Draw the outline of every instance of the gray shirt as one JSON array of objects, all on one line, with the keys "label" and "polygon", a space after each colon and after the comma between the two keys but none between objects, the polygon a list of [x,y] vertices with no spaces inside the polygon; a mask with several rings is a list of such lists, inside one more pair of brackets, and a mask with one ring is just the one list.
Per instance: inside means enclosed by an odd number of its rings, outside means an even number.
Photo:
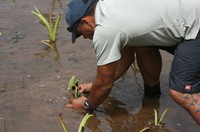
[{"label": "gray shirt", "polygon": [[94,35],[93,40],[93,47],[94,45],[97,61],[97,65],[103,65],[119,60],[121,56],[120,52],[123,47],[128,46],[172,46],[177,44],[183,39],[187,40],[195,38],[199,30],[200,26],[200,0],[137,0],[99,0],[99,1],[96,7],[95,16],[95,20],[96,26]]}]

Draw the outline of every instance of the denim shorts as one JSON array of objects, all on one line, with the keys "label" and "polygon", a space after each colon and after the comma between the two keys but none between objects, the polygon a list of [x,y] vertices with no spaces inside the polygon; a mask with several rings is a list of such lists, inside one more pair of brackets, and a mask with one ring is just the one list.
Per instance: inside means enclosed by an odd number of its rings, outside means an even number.
[{"label": "denim shorts", "polygon": [[185,40],[183,41],[175,47],[174,48],[174,57],[173,62],[171,68],[170,74],[169,83],[170,88],[176,91],[183,93],[189,93],[191,94],[200,92],[200,31],[195,39],[191,40]]}]

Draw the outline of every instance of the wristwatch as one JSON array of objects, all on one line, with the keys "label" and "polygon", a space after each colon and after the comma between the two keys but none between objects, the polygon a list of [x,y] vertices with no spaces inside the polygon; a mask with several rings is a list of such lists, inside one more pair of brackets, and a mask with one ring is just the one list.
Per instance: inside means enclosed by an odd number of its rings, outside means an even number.
[{"label": "wristwatch", "polygon": [[84,109],[88,110],[92,110],[90,108],[90,104],[86,101],[88,100],[86,100],[83,105]]}]

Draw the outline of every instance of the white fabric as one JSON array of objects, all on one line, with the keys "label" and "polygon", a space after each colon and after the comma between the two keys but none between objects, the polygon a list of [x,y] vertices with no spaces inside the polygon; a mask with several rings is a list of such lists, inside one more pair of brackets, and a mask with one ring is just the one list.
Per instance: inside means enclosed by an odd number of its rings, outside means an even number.
[{"label": "white fabric", "polygon": [[97,61],[97,65],[103,65],[119,60],[121,56],[120,53],[121,49],[126,46],[172,46],[177,44],[183,39],[187,40],[190,39],[195,39],[200,27],[200,0],[99,0],[99,1],[96,7],[95,16],[95,20],[96,26],[94,35],[93,40],[93,44],[95,49]]}]

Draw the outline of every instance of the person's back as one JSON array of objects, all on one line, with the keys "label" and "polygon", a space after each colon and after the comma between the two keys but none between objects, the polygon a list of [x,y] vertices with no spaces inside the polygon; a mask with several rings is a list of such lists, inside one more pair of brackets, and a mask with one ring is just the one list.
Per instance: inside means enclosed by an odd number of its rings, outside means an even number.
[{"label": "person's back", "polygon": [[113,30],[113,31],[125,33],[125,37],[128,41],[126,45],[143,46],[154,45],[169,46],[174,45],[181,41],[182,38],[187,39],[194,39],[199,31],[200,24],[199,19],[200,21],[200,16],[196,14],[200,14],[200,0],[167,0],[163,1],[157,0],[125,0],[127,1],[121,0],[106,0],[102,1],[100,0],[97,5],[96,9],[95,18],[95,22],[97,26],[103,27],[107,30]]}]

